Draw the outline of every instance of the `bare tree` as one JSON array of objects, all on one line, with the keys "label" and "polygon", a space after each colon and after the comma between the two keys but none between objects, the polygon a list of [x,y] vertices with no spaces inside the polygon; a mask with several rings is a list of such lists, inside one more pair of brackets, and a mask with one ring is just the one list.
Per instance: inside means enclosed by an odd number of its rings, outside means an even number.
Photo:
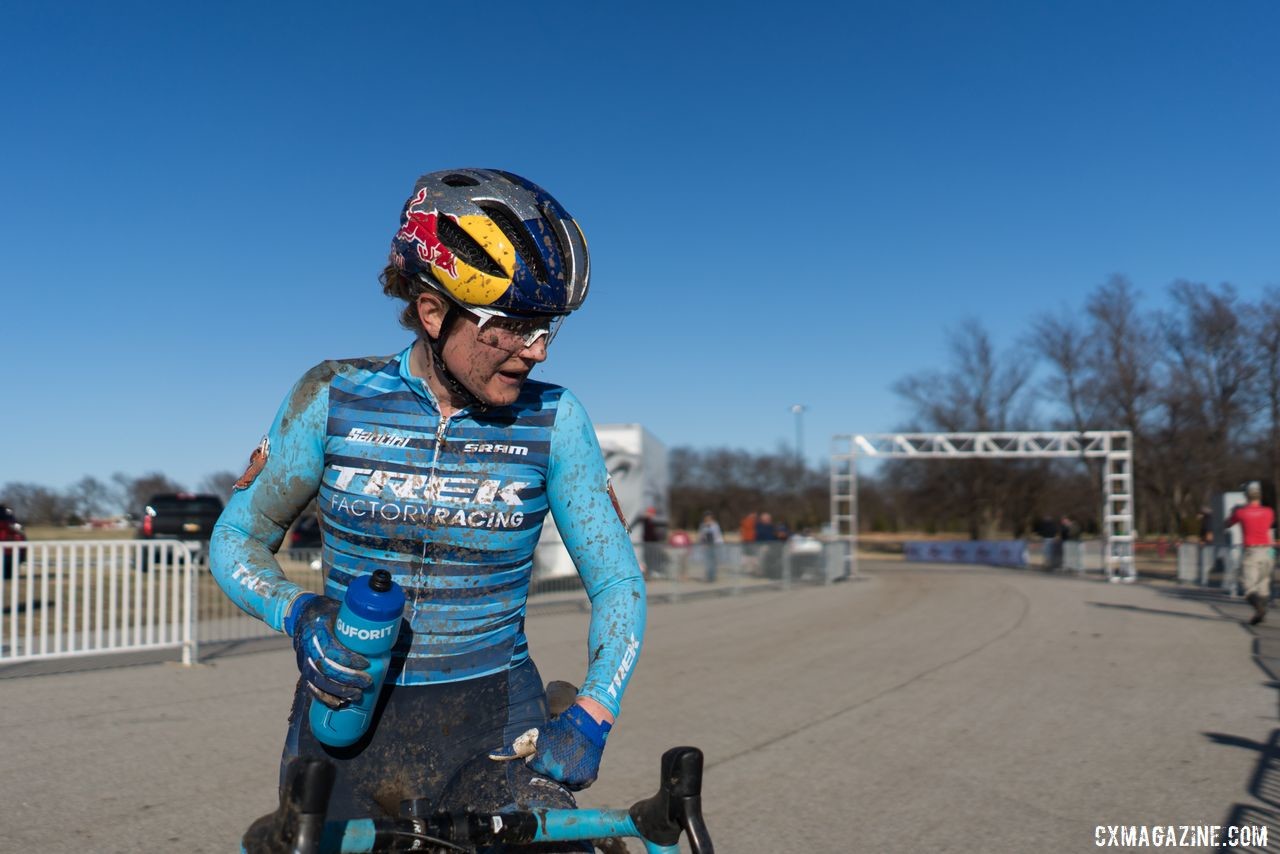
[{"label": "bare tree", "polygon": [[1224,284],[1215,289],[1201,283],[1178,281],[1169,288],[1175,309],[1161,315],[1169,368],[1161,399],[1166,423],[1154,458],[1162,462],[1156,484],[1164,486],[1168,527],[1179,527],[1209,495],[1241,470],[1243,442],[1256,406],[1255,380],[1261,365],[1253,345],[1256,338],[1232,285]]},{"label": "bare tree", "polygon": [[668,457],[672,476],[670,485],[672,526],[686,528],[696,527],[704,512],[710,511],[727,530],[750,512],[768,511],[778,520],[795,529],[819,526],[829,515],[828,475],[796,461],[794,449],[780,446],[773,454],[753,454],[745,451],[723,448],[701,450],[685,447],[672,448]]},{"label": "bare tree", "polygon": [[1280,289],[1272,287],[1267,289],[1257,308],[1257,321],[1254,328],[1259,357],[1257,383],[1265,420],[1263,435],[1263,458],[1272,483],[1280,485]]},{"label": "bare tree", "polygon": [[234,485],[239,478],[236,473],[229,471],[221,471],[210,474],[203,479],[199,488],[203,492],[218,495],[224,502],[228,500],[234,490]]},{"label": "bare tree", "polygon": [[[927,371],[907,376],[895,383],[892,389],[915,407],[915,418],[908,429],[954,432],[1015,430],[1025,427],[1030,408],[1026,386],[1034,363],[1019,352],[998,355],[988,333],[977,320],[968,319],[949,336],[950,366],[942,371]],[[1006,497],[1019,491],[1014,487],[1025,468],[1012,463],[983,460],[965,460],[956,465],[940,466],[894,463],[886,466],[886,475],[903,483],[924,512],[941,518],[962,515],[971,539],[992,536],[1010,516]]]},{"label": "bare tree", "polygon": [[9,482],[0,489],[0,502],[13,509],[20,520],[28,524],[43,525],[63,525],[75,512],[74,502],[65,494],[38,484],[23,482]]},{"label": "bare tree", "polygon": [[1089,320],[1089,336],[1092,342],[1087,354],[1090,383],[1095,386],[1099,405],[1098,418],[1106,421],[1106,429],[1126,429],[1138,436],[1142,435],[1144,415],[1152,404],[1158,385],[1156,370],[1159,358],[1158,331],[1139,309],[1139,295],[1125,276],[1113,275],[1107,282],[1093,291],[1087,301],[1086,310]]},{"label": "bare tree", "polygon": [[135,478],[121,473],[113,474],[112,479],[121,490],[125,507],[127,513],[138,516],[153,495],[164,493],[184,491],[184,487],[159,472],[152,472]]},{"label": "bare tree", "polygon": [[106,515],[120,508],[122,497],[119,490],[93,476],[86,475],[71,487],[69,495],[77,514],[85,520]]},{"label": "bare tree", "polygon": [[1045,359],[1054,371],[1053,393],[1042,396],[1047,399],[1064,404],[1066,409],[1065,427],[1080,432],[1098,428],[1095,420],[1099,403],[1095,380],[1090,371],[1090,346],[1091,338],[1079,320],[1066,309],[1055,313],[1042,315],[1033,323],[1032,332],[1027,341],[1027,348]]}]

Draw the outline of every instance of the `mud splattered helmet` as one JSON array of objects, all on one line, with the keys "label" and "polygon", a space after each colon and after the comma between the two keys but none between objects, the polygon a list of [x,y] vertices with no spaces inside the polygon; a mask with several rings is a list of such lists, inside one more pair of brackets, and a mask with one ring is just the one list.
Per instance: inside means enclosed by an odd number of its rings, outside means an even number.
[{"label": "mud splattered helmet", "polygon": [[551,195],[528,180],[508,172],[488,169],[460,169],[429,173],[419,178],[401,213],[399,229],[392,241],[391,264],[438,290],[461,305],[492,315],[515,317],[564,316],[580,307],[587,295],[589,283],[589,257],[584,235],[575,221]]}]

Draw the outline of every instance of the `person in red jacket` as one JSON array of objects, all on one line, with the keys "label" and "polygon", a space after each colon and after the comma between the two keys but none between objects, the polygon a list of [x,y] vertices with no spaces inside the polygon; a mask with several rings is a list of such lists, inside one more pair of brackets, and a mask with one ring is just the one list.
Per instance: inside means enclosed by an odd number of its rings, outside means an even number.
[{"label": "person in red jacket", "polygon": [[1270,595],[1270,585],[1273,563],[1271,547],[1273,546],[1272,531],[1275,520],[1274,510],[1261,504],[1261,485],[1257,481],[1249,483],[1246,489],[1247,504],[1234,508],[1225,523],[1226,528],[1238,524],[1242,527],[1244,543],[1242,564],[1246,599],[1255,609],[1255,615],[1249,620],[1250,624],[1255,625],[1263,621]]}]

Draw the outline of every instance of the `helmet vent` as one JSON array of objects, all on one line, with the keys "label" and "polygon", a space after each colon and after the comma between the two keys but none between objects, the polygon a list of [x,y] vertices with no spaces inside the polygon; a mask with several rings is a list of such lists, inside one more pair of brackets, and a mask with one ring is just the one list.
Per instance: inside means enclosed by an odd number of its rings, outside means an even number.
[{"label": "helmet vent", "polygon": [[451,173],[443,177],[441,180],[445,185],[452,187],[462,187],[477,186],[481,183],[476,179],[470,176],[455,173]]},{"label": "helmet vent", "polygon": [[562,220],[564,218],[548,203],[544,203],[541,208],[542,214],[546,221],[556,225],[552,230],[559,250],[559,257],[563,259],[565,264],[570,263],[573,255],[569,245],[567,245],[567,236],[565,232],[565,226]]},{"label": "helmet vent", "polygon": [[545,284],[549,281],[548,272],[534,237],[523,223],[505,206],[492,202],[477,202],[478,206],[484,211],[510,241],[519,256],[533,273],[538,283]]},{"label": "helmet vent", "polygon": [[437,220],[437,236],[456,256],[472,267],[487,275],[499,278],[506,278],[506,270],[496,261],[460,226],[450,216],[440,215]]}]

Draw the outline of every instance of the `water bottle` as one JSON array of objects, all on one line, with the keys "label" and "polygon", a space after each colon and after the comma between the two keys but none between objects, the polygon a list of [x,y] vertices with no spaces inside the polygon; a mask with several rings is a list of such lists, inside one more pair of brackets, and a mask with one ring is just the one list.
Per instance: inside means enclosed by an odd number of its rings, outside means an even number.
[{"label": "water bottle", "polygon": [[355,743],[364,735],[370,723],[400,626],[405,600],[403,589],[393,581],[390,571],[379,569],[369,576],[360,576],[351,582],[336,620],[335,631],[338,640],[349,649],[366,657],[371,662],[367,671],[373,679],[372,686],[364,690],[362,701],[334,710],[313,698],[309,714],[311,729],[319,741],[333,747],[345,747]]}]

